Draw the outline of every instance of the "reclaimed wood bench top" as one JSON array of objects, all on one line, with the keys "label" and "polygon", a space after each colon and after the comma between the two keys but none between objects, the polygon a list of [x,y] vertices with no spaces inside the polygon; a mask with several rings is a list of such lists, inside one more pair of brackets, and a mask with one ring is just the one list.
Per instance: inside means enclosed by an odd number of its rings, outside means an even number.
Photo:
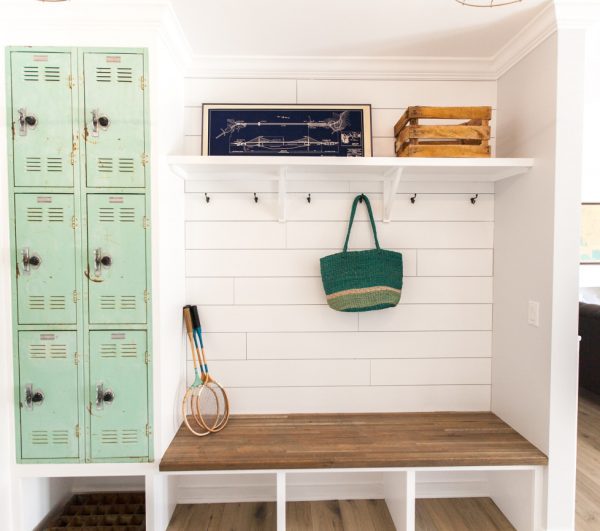
[{"label": "reclaimed wood bench top", "polygon": [[360,468],[525,465],[546,465],[548,460],[544,454],[492,412],[438,412],[432,413],[313,414],[255,415],[232,416],[223,431],[203,437],[194,436],[182,425],[161,460],[160,471],[167,471]]}]

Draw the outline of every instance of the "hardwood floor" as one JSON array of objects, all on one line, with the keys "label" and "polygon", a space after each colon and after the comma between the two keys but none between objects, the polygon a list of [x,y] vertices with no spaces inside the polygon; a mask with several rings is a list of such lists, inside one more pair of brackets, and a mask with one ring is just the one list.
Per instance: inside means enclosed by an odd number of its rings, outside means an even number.
[{"label": "hardwood floor", "polygon": [[[287,531],[394,531],[395,528],[384,500],[330,500],[328,501],[292,502],[287,503]],[[274,502],[178,505],[170,523],[168,531],[274,531],[276,527],[276,511]],[[513,528],[490,498],[463,498],[461,499],[418,499],[416,505],[416,531],[513,531]]]},{"label": "hardwood floor", "polygon": [[600,527],[600,397],[586,392],[581,392],[579,402],[577,474],[576,509],[576,531],[597,531]]}]

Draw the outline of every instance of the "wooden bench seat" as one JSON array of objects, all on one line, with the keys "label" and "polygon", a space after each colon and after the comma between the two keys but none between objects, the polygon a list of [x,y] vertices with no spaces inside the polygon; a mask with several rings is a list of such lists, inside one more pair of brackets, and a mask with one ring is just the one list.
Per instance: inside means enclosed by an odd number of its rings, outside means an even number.
[{"label": "wooden bench seat", "polygon": [[321,414],[258,415],[231,416],[227,427],[221,432],[200,438],[193,436],[183,424],[161,460],[160,471],[176,471],[363,468],[389,468],[520,465],[547,465],[547,457],[506,423],[490,412],[439,412],[431,413]]}]

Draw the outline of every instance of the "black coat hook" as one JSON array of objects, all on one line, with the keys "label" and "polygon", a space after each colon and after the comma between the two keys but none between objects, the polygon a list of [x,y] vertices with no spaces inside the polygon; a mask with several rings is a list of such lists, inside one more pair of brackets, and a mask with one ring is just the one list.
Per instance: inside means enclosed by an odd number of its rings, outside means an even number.
[{"label": "black coat hook", "polygon": [[410,202],[413,204],[415,204],[417,195],[416,193],[410,198]]},{"label": "black coat hook", "polygon": [[308,195],[306,199],[309,204],[311,203],[311,195],[309,192]]},{"label": "black coat hook", "polygon": [[478,197],[478,194],[474,194],[476,195],[470,198],[470,200],[471,204],[475,205]]},{"label": "black coat hook", "polygon": [[209,197],[207,193],[203,194],[205,195],[205,199],[206,203],[209,203],[211,198]]},{"label": "black coat hook", "polygon": [[361,193],[359,197],[359,203],[362,203],[363,202],[363,198],[365,197],[364,193]]},{"label": "black coat hook", "polygon": [[255,191],[254,196],[254,202],[257,203],[258,203],[258,199],[259,200],[257,195]]}]

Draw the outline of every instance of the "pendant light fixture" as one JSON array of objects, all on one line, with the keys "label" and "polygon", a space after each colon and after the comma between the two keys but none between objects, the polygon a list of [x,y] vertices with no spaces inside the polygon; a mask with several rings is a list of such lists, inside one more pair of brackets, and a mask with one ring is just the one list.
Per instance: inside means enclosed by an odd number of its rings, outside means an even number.
[{"label": "pendant light fixture", "polygon": [[519,3],[523,0],[454,0],[457,2],[465,6],[476,7],[486,7],[490,8],[503,6],[518,3]]}]

